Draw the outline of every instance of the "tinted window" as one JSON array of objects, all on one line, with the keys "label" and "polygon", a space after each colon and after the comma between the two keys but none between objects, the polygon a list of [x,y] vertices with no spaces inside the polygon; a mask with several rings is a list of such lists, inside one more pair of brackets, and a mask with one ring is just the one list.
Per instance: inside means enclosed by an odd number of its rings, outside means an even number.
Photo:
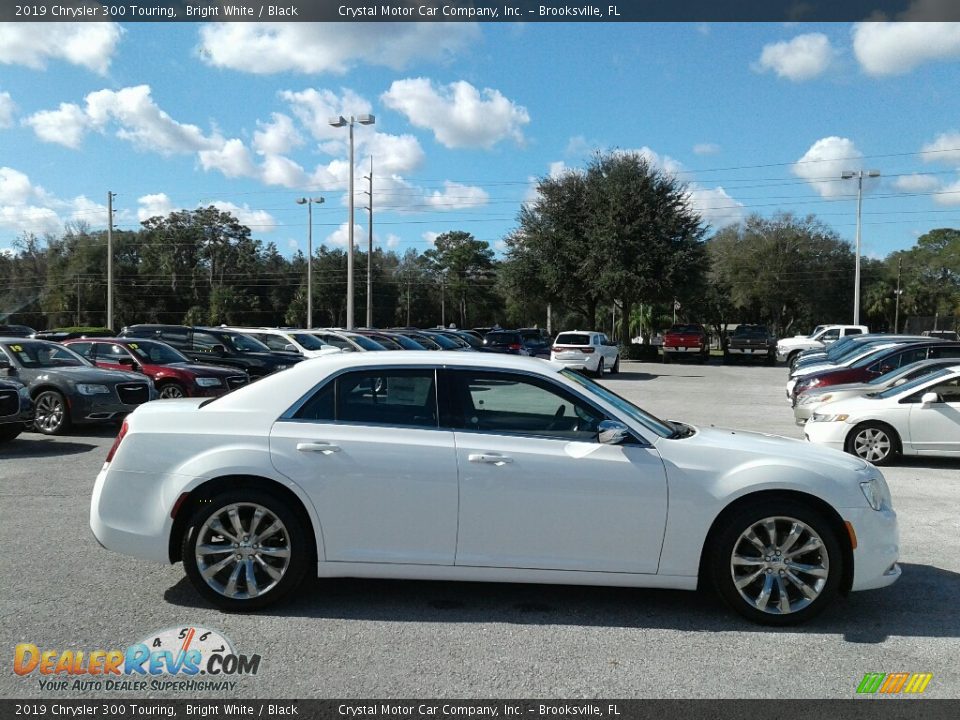
[{"label": "tinted window", "polygon": [[491,332],[484,337],[484,345],[503,346],[516,344],[520,344],[521,338],[519,334],[514,332]]},{"label": "tinted window", "polygon": [[324,342],[333,346],[351,351],[355,349],[351,343],[345,339],[338,336],[327,334],[319,336]]},{"label": "tinted window", "polygon": [[451,375],[451,390],[454,406],[452,421],[454,427],[472,431],[531,435],[561,438],[569,440],[595,441],[599,422],[604,419],[603,414],[564,389],[538,379],[507,373],[491,373],[479,371],[453,371]]},{"label": "tinted window", "polygon": [[336,381],[328,383],[317,391],[297,412],[294,417],[298,419],[321,421],[335,421],[335,391]]},{"label": "tinted window", "polygon": [[193,335],[193,346],[195,350],[210,352],[217,345],[227,348],[228,344],[225,339],[216,336],[210,333],[201,331],[196,331]]},{"label": "tinted window", "polygon": [[435,374],[433,370],[373,370],[348,373],[337,378],[336,405],[336,417],[338,421],[402,426],[437,427],[437,406],[435,384]]},{"label": "tinted window", "polygon": [[387,349],[384,346],[368,337],[361,335],[351,335],[350,339],[366,351],[379,351]]},{"label": "tinted window", "polygon": [[164,343],[146,340],[141,342],[129,342],[126,344],[129,350],[141,361],[153,364],[163,364],[187,362],[189,359],[176,350]]},{"label": "tinted window", "polygon": [[839,338],[840,330],[839,328],[835,328],[827,331],[823,333],[823,334],[819,339],[826,342]]},{"label": "tinted window", "polygon": [[960,377],[956,377],[951,380],[943,382],[925,390],[924,395],[928,392],[936,392],[944,402],[955,403],[960,402]]},{"label": "tinted window", "polygon": [[285,338],[277,335],[265,334],[255,334],[251,333],[250,337],[263,343],[271,350],[281,351],[285,350],[286,346],[292,344]]},{"label": "tinted window", "polygon": [[960,358],[960,347],[944,347],[932,346],[930,352],[929,358]]},{"label": "tinted window", "polygon": [[70,349],[88,359],[92,359],[93,343],[84,342],[82,343],[70,343],[69,347]]},{"label": "tinted window", "polygon": [[305,333],[292,333],[291,335],[300,345],[309,350],[318,350],[327,346],[320,339],[313,335]]},{"label": "tinted window", "polygon": [[26,341],[7,344],[6,349],[15,359],[20,366],[29,369],[64,367],[75,366],[88,366],[90,362],[66,347],[52,343],[24,340]]},{"label": "tinted window", "polygon": [[590,337],[588,334],[562,333],[556,337],[554,344],[557,345],[590,345]]},{"label": "tinted window", "polygon": [[852,328],[846,330],[846,335],[855,335],[862,334],[862,330],[858,328]]},{"label": "tinted window", "polygon": [[[159,339],[177,346],[184,346],[188,343],[189,333],[188,329],[164,329],[159,332]],[[155,334],[152,332],[145,332],[141,334],[138,331],[137,335],[143,337],[149,337]]]},{"label": "tinted window", "polygon": [[110,363],[119,364],[120,358],[125,358],[129,359],[130,357],[126,349],[118,345],[109,343],[97,343],[95,349],[97,360]]},{"label": "tinted window", "polygon": [[425,346],[412,339],[402,335],[395,335],[390,337],[404,349],[409,350],[423,350],[427,349]]}]

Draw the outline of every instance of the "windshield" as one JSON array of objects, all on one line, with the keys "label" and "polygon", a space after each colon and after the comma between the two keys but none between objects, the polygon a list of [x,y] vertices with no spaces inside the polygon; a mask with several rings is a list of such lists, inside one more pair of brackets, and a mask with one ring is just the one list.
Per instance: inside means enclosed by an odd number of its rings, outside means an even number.
[{"label": "windshield", "polygon": [[8,355],[12,357],[17,365],[25,369],[35,369],[65,367],[92,366],[86,359],[66,347],[52,343],[35,341],[24,341],[4,345]]},{"label": "windshield", "polygon": [[582,374],[568,369],[560,370],[561,375],[577,383],[589,393],[600,398],[616,408],[624,414],[661,437],[670,437],[675,435],[675,428],[666,422],[657,418],[601,385],[588,378]]},{"label": "windshield", "polygon": [[[852,359],[876,352],[880,349],[886,349],[876,347],[885,344],[881,341],[874,343],[858,343],[847,347],[836,357],[832,360],[838,364]],[[889,342],[886,346],[889,347]]]},{"label": "windshield", "polygon": [[[851,367],[856,368],[862,368],[867,366],[879,359],[891,353],[891,347],[883,347],[867,351],[863,356],[859,359],[852,363]],[[898,362],[898,359],[894,358],[894,362]]]},{"label": "windshield", "polygon": [[291,333],[290,337],[298,343],[304,348],[308,350],[319,350],[329,346],[325,343],[315,336],[305,333]]},{"label": "windshield", "polygon": [[160,342],[145,340],[127,343],[126,346],[134,355],[144,363],[162,365],[174,363],[189,362],[188,358],[170,346]]},{"label": "windshield", "polygon": [[928,383],[936,381],[952,373],[951,368],[941,368],[936,371],[926,375],[921,376],[901,385],[889,388],[877,394],[876,397],[884,399],[892,397],[901,393],[909,392]]},{"label": "windshield", "polygon": [[381,344],[370,338],[362,335],[349,335],[348,338],[365,350],[370,351],[380,351],[388,349]]},{"label": "windshield", "polygon": [[768,334],[767,329],[762,326],[740,326],[733,332],[733,337],[765,338]]},{"label": "windshield", "polygon": [[868,345],[861,342],[857,343],[853,341],[853,336],[842,338],[842,339],[828,346],[824,352],[828,358],[833,359],[839,357],[845,352],[849,350],[854,346],[866,347]]},{"label": "windshield", "polygon": [[240,352],[271,352],[270,348],[266,345],[255,339],[240,333],[227,333],[223,335],[235,349]]},{"label": "windshield", "polygon": [[455,350],[461,347],[458,343],[446,336],[438,334],[433,334],[429,336],[443,349],[450,350]]},{"label": "windshield", "polygon": [[426,347],[418,342],[410,338],[403,335],[397,334],[397,335],[389,336],[404,349],[409,350],[426,350]]}]

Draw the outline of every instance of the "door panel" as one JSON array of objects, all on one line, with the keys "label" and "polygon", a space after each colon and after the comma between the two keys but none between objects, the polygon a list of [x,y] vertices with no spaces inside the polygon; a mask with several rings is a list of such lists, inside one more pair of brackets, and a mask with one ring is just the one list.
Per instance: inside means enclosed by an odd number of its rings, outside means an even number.
[{"label": "door panel", "polygon": [[918,402],[911,405],[910,412],[910,438],[913,448],[919,452],[960,454],[960,379],[956,378],[939,384],[924,391],[938,393],[945,401],[924,406]]}]

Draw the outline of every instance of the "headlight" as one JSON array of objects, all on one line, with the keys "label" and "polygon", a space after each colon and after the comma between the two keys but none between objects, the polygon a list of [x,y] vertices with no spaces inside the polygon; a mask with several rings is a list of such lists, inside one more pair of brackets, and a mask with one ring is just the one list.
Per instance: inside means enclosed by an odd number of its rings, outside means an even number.
[{"label": "headlight", "polygon": [[883,509],[889,509],[892,505],[892,501],[889,489],[883,477],[879,476],[867,481],[860,483],[860,487],[870,506],[875,510],[879,511]]},{"label": "headlight", "polygon": [[223,385],[220,379],[215,377],[197,377],[196,380],[196,384],[200,387],[219,387]]},{"label": "headlight", "polygon": [[813,422],[844,422],[849,418],[849,414],[838,414],[834,415],[826,414],[814,413],[810,420]]},{"label": "headlight", "polygon": [[292,366],[286,365],[280,365],[276,367],[277,372],[278,371],[280,371],[288,369],[288,368]]},{"label": "headlight", "polygon": [[78,391],[83,395],[109,394],[110,390],[106,385],[98,384],[91,384],[81,383],[76,386]]},{"label": "headlight", "polygon": [[829,401],[832,396],[828,394],[826,395],[802,395],[798,404],[803,405],[807,405],[817,403],[824,403]]}]

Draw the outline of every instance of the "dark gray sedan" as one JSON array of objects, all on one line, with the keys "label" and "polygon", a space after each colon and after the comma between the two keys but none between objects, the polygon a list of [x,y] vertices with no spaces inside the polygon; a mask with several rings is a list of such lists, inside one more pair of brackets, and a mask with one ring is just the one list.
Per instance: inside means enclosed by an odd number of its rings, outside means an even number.
[{"label": "dark gray sedan", "polygon": [[0,337],[0,368],[26,385],[33,400],[35,416],[34,427],[41,433],[52,435],[65,433],[72,424],[94,423],[109,421],[131,412],[139,405],[157,397],[153,383],[141,374],[100,369],[73,351],[59,344],[41,340]]}]

